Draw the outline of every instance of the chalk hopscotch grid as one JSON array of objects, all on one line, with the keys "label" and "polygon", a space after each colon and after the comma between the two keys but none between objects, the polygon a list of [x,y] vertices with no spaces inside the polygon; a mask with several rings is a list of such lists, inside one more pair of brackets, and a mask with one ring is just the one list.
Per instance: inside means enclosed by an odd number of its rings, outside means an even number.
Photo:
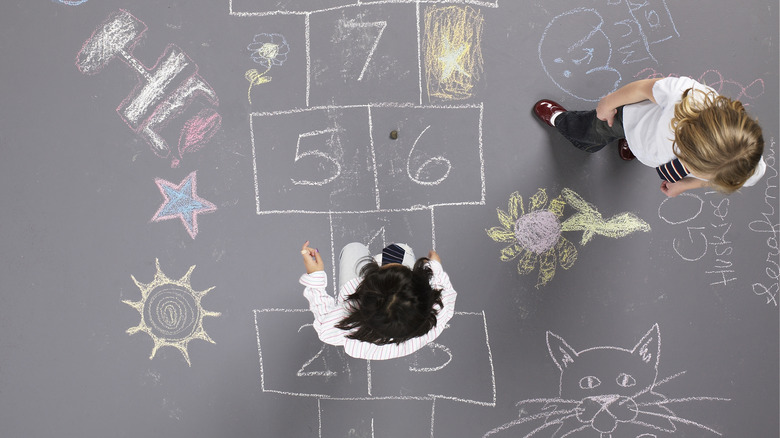
[{"label": "chalk hopscotch grid", "polygon": [[[405,103],[384,102],[386,103],[377,103],[336,106],[332,105],[311,107],[269,112],[250,112],[249,121],[250,139],[252,151],[256,210],[256,215],[281,214],[316,214],[329,215],[334,213],[349,214],[405,212],[425,210],[431,210],[435,207],[446,206],[485,205],[486,194],[485,175],[485,166],[483,148],[483,126],[484,104],[424,105]],[[432,109],[478,109],[478,147],[480,179],[481,186],[480,193],[480,200],[476,201],[449,202],[445,203],[434,203],[426,205],[415,205],[405,208],[383,209],[380,202],[377,170],[373,135],[369,135],[369,149],[374,169],[374,192],[376,196],[377,209],[353,211],[329,210],[265,210],[261,210],[260,181],[257,166],[257,153],[254,132],[254,117],[260,117],[295,114],[313,111],[326,111],[352,109],[361,109],[366,109],[368,114],[369,132],[373,130],[371,115],[371,108],[403,108],[427,110]]]},{"label": "chalk hopscotch grid", "polygon": [[[322,399],[318,399],[317,403],[318,411],[318,437],[323,438],[322,431]],[[430,437],[434,438],[434,423],[435,409],[436,399],[434,398],[431,403],[431,412],[430,433]],[[371,428],[372,434],[371,438],[376,438],[373,434],[374,430],[374,420],[372,417],[371,424]]]},{"label": "chalk hopscotch grid", "polygon": [[[229,15],[240,17],[256,17],[280,15],[304,15],[304,37],[305,43],[306,73],[305,106],[310,107],[311,85],[311,34],[310,27],[312,14],[355,7],[369,6],[385,4],[415,4],[417,43],[419,104],[423,104],[422,61],[422,38],[420,10],[420,4],[459,4],[498,8],[498,0],[490,2],[471,0],[384,0],[365,2],[357,1],[356,3],[309,11],[281,11],[259,12],[233,12],[233,0],[229,0]],[[363,72],[370,62],[377,45],[385,28],[382,28],[368,57]]]},{"label": "chalk hopscotch grid", "polygon": [[374,1],[368,0],[358,0],[352,3],[313,10],[278,10],[261,12],[243,11],[235,11],[233,7],[233,0],[229,0],[229,15],[239,17],[257,17],[287,15],[303,15],[308,16],[312,14],[356,7],[360,7],[387,4],[427,4],[456,4],[471,5],[492,8],[499,8],[499,0],[397,0],[378,0]]},{"label": "chalk hopscotch grid", "polygon": [[322,399],[349,401],[388,400],[426,400],[445,399],[470,404],[491,407],[496,407],[496,386],[495,373],[492,355],[492,350],[489,343],[486,316],[484,312],[453,312],[457,316],[481,316],[483,324],[490,368],[492,397],[490,402],[486,402],[436,394],[431,394],[424,396],[371,396],[371,361],[366,359],[367,373],[368,395],[363,397],[334,397],[326,394],[310,393],[301,393],[267,388],[265,382],[260,330],[259,326],[258,315],[262,313],[309,313],[310,309],[269,308],[253,310],[254,323],[257,342],[260,371],[261,391],[301,397],[312,397]]}]

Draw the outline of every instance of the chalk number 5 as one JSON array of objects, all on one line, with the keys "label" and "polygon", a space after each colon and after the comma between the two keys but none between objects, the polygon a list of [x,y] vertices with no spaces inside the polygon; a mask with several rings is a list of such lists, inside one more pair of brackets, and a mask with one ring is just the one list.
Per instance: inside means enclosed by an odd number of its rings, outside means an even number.
[{"label": "chalk number 5", "polygon": [[294,162],[296,162],[307,157],[317,157],[325,162],[330,163],[332,169],[329,177],[319,180],[300,180],[291,178],[292,182],[297,185],[306,185],[321,186],[329,183],[337,178],[341,172],[341,165],[337,159],[330,155],[319,150],[311,150],[301,153],[300,150],[302,138],[331,135],[327,142],[330,147],[334,142],[335,136],[338,131],[335,127],[326,129],[304,133],[299,135],[296,147]]}]

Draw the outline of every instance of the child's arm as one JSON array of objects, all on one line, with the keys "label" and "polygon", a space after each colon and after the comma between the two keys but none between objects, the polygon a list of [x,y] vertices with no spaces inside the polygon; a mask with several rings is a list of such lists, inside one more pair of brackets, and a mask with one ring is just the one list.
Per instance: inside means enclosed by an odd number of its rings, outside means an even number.
[{"label": "child's arm", "polygon": [[347,314],[346,309],[326,292],[327,280],[327,275],[324,270],[324,264],[320,255],[316,249],[308,247],[308,240],[302,247],[301,252],[307,273],[302,275],[299,281],[305,288],[303,294],[308,301],[310,310],[314,317],[313,327],[321,341],[333,345],[344,345],[346,332],[335,327]]},{"label": "child's arm", "polygon": [[596,108],[597,114],[597,118],[607,122],[610,127],[612,126],[616,112],[618,107],[639,102],[646,100],[656,103],[652,93],[653,85],[661,78],[645,79],[632,82],[605,96],[600,100]]},{"label": "child's arm", "polygon": [[429,254],[429,265],[434,274],[431,282],[431,286],[442,291],[441,295],[443,306],[440,310],[437,316],[437,327],[442,327],[451,319],[454,314],[454,305],[457,297],[457,293],[453,288],[448,275],[443,269],[438,255],[433,250]]},{"label": "child's arm", "polygon": [[661,186],[661,191],[669,197],[674,197],[688,190],[705,187],[708,185],[708,181],[690,177],[686,177],[677,182],[672,182],[662,181]]}]

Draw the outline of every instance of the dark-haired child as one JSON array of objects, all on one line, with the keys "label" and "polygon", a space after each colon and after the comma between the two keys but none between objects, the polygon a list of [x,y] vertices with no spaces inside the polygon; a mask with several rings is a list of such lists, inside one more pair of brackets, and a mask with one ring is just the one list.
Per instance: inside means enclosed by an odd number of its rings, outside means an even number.
[{"label": "dark-haired child", "polygon": [[326,292],[327,275],[319,252],[309,246],[308,240],[301,249],[306,272],[298,281],[305,286],[304,293],[314,317],[313,326],[321,341],[331,345],[344,346],[346,353],[352,357],[374,360],[390,359],[410,355],[438,337],[453,315],[457,293],[453,289],[448,276],[443,270],[437,253],[431,249],[428,256],[415,260],[412,249],[405,244],[394,244],[384,248],[383,253],[372,258],[366,246],[356,242],[346,245],[339,256],[339,294],[335,299]]}]

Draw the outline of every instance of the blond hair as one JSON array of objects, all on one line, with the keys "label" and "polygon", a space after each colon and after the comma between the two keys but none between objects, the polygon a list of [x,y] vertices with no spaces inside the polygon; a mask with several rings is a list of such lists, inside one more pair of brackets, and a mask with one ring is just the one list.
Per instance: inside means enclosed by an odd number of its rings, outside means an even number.
[{"label": "blond hair", "polygon": [[739,189],[754,172],[763,153],[764,142],[761,129],[757,121],[749,116],[741,102],[709,92],[689,88],[683,94],[681,101],[676,105],[671,125],[674,135],[674,153],[691,171],[708,178],[711,185],[723,193],[731,193]]}]

